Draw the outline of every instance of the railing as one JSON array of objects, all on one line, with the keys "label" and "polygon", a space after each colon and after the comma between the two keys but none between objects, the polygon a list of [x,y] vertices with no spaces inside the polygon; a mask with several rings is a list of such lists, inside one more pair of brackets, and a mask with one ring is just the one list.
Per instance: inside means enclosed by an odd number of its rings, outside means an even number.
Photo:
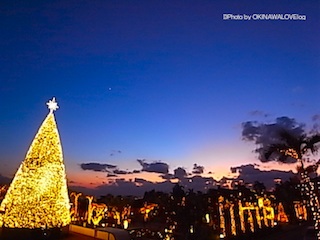
[{"label": "railing", "polygon": [[130,238],[129,233],[125,230],[121,229],[109,228],[95,228],[97,229],[88,228],[71,224],[70,226],[69,224],[69,231],[72,232],[92,237],[97,239],[108,240],[130,240]]}]

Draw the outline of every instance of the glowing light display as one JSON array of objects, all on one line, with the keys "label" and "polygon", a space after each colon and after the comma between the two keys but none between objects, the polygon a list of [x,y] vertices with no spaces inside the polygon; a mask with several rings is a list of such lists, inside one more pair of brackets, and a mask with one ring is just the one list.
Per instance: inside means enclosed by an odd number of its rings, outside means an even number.
[{"label": "glowing light display", "polygon": [[66,177],[61,144],[59,135],[53,112],[58,106],[54,98],[48,104],[50,111],[38,131],[28,151],[24,160],[21,164],[1,204],[0,208],[3,213],[2,219],[3,221],[3,226],[10,228],[27,228],[31,229],[38,228],[50,228],[66,226],[70,223],[70,209]]},{"label": "glowing light display", "polygon": [[143,214],[144,220],[145,222],[148,221],[149,217],[149,213],[156,207],[158,207],[158,205],[153,203],[149,204],[145,203],[144,206],[145,207],[140,208],[140,213]]},{"label": "glowing light display", "polygon": [[73,191],[70,195],[70,197],[74,196],[74,205],[72,210],[71,211],[72,220],[77,220],[79,216],[78,205],[78,201],[79,197],[83,194],[82,193],[78,193],[78,194],[74,192]]},{"label": "glowing light display", "polygon": [[280,204],[279,202],[278,206],[278,210],[277,221],[280,222],[285,222],[285,223],[289,222],[288,216],[287,215],[284,210],[284,208],[281,202]]},{"label": "glowing light display", "polygon": [[103,218],[104,217],[106,212],[108,209],[106,205],[104,204],[102,204],[92,203],[92,215],[91,220],[93,224],[93,225],[98,226],[100,222]]},{"label": "glowing light display", "polygon": [[237,234],[236,229],[236,223],[234,213],[234,204],[231,204],[229,211],[230,211],[231,225],[231,233],[232,235],[236,235]]},{"label": "glowing light display", "polygon": [[291,149],[281,150],[280,151],[280,152],[287,156],[289,156],[295,159],[299,159],[299,155],[298,154],[294,149],[290,148]]},{"label": "glowing light display", "polygon": [[[317,195],[315,191],[315,186],[308,175],[308,168],[304,168],[304,161],[307,160],[302,158],[302,155],[306,154],[308,149],[310,149],[313,154],[315,149],[316,150],[313,145],[320,141],[316,138],[320,136],[315,135],[315,141],[311,140],[309,143],[303,142],[304,146],[300,148],[300,154],[295,150],[291,148],[286,150],[281,150],[280,153],[285,154],[283,155],[289,156],[295,159],[300,163],[299,169],[301,179],[300,179],[302,195],[306,195],[308,199],[309,204],[308,205],[312,213],[315,230],[316,230],[318,239],[320,239],[320,211],[319,200]],[[313,166],[309,166],[312,171],[316,171],[318,164],[317,164]],[[311,146],[307,145],[311,144]]]},{"label": "glowing light display", "polygon": [[226,235],[225,216],[224,218],[224,208],[223,203],[224,199],[221,195],[218,200],[219,204],[219,208],[220,224],[220,229],[221,233],[220,234],[220,239],[222,235],[224,238]]},{"label": "glowing light display", "polygon": [[88,209],[86,214],[87,216],[87,221],[90,225],[91,223],[93,213],[92,202],[94,197],[92,196],[86,196],[86,197],[88,200]]},{"label": "glowing light display", "polygon": [[[259,197],[257,203],[247,202],[243,204],[241,200],[238,201],[239,213],[240,227],[242,232],[245,233],[250,229],[246,229],[246,223],[249,223],[251,233],[256,231],[256,224],[259,229],[261,229],[264,227],[275,227],[275,212],[270,200],[267,198]],[[231,213],[231,209],[230,207],[231,227],[232,235],[236,235],[236,232],[233,226],[235,220],[234,217],[234,213]],[[284,209],[282,209],[282,215],[285,215]],[[245,213],[248,216],[245,219]],[[262,213],[262,216],[259,214]]]}]

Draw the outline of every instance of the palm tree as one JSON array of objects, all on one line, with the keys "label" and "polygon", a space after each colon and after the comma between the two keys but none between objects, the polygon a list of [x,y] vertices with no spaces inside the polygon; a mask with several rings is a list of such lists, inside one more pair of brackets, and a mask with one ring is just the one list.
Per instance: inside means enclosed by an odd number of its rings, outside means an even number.
[{"label": "palm tree", "polygon": [[300,174],[300,182],[303,187],[303,191],[307,194],[313,216],[314,226],[318,233],[318,239],[320,239],[320,213],[320,209],[318,197],[315,192],[314,183],[310,181],[308,174],[310,170],[315,172],[318,168],[319,162],[307,167],[305,165],[308,161],[308,154],[311,152],[313,155],[317,153],[318,149],[317,143],[320,143],[320,134],[316,134],[309,136],[305,133],[298,135],[294,134],[290,131],[286,129],[282,129],[279,133],[279,143],[271,144],[264,153],[265,160],[269,161],[275,160],[279,162],[285,163],[292,162],[297,162],[301,165],[297,167]]},{"label": "palm tree", "polygon": [[284,163],[288,163],[294,161],[300,163],[301,169],[304,169],[304,162],[307,160],[303,158],[310,152],[313,154],[316,154],[318,150],[317,143],[320,143],[320,134],[316,134],[311,136],[308,136],[304,133],[298,136],[294,134],[289,130],[282,128],[279,133],[279,143],[271,144],[264,153],[265,160],[275,160]]}]

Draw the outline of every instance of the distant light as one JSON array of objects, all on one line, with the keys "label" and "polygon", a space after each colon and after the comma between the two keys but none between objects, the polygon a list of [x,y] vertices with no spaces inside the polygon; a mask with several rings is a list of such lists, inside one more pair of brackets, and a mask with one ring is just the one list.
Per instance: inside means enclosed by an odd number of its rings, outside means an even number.
[{"label": "distant light", "polygon": [[190,232],[191,234],[194,233],[193,225],[191,225],[190,228]]},{"label": "distant light", "polygon": [[124,229],[127,229],[129,225],[129,224],[128,220],[124,220],[123,225]]},{"label": "distant light", "polygon": [[210,217],[208,212],[205,216],[207,224],[208,223],[210,223]]}]

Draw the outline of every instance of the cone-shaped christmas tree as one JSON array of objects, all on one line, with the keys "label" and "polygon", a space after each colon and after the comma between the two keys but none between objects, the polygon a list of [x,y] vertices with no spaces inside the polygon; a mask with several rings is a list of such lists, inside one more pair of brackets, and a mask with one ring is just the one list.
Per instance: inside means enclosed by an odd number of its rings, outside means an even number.
[{"label": "cone-shaped christmas tree", "polygon": [[52,228],[65,226],[70,223],[69,201],[66,178],[62,149],[53,111],[58,108],[55,98],[47,103],[50,111],[40,127],[28,151],[24,160],[21,164],[10,186],[4,199],[1,204],[1,210],[4,211],[2,216],[3,226],[9,228],[26,228],[30,229],[39,228]]}]

